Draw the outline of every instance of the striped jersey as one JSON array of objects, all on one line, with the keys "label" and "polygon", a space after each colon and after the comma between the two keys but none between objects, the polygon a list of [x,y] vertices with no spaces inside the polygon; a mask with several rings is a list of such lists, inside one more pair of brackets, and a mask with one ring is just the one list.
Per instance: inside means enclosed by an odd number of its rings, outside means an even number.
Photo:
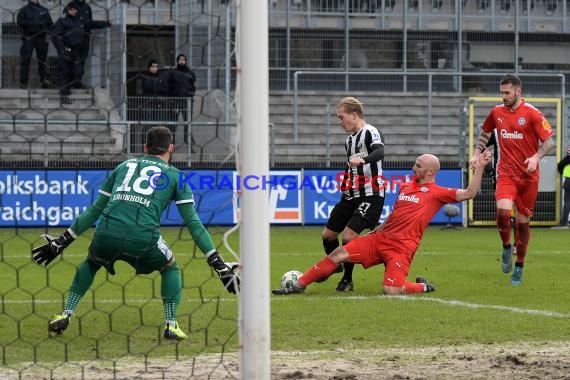
[{"label": "striped jersey", "polygon": [[348,136],[345,142],[345,146],[347,158],[347,166],[344,172],[344,177],[342,185],[343,193],[343,198],[348,199],[369,196],[384,196],[384,183],[382,175],[382,164],[381,160],[373,162],[367,163],[361,166],[353,167],[348,164],[349,160],[354,157],[360,157],[364,159],[372,152],[372,146],[376,144],[380,144],[384,145],[384,139],[380,131],[371,125],[367,123],[361,130]]}]

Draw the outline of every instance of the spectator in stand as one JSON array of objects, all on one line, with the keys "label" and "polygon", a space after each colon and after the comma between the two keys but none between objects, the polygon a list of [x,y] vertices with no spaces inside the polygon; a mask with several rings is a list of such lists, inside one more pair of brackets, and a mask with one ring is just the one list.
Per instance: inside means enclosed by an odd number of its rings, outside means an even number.
[{"label": "spectator in stand", "polygon": [[169,95],[174,98],[172,106],[173,106],[173,112],[172,116],[174,121],[177,122],[180,114],[181,114],[184,122],[184,143],[188,144],[188,124],[191,120],[193,116],[193,99],[196,89],[196,76],[193,70],[187,66],[187,57],[183,54],[179,54],[176,59],[176,67],[170,72],[168,84],[169,90]]},{"label": "spectator in stand", "polygon": [[77,6],[75,2],[70,2],[66,8],[66,16],[59,18],[54,26],[52,30],[52,41],[58,53],[59,81],[59,90],[62,104],[68,104],[72,103],[68,96],[72,93],[70,89],[73,85],[81,76],[82,66],[80,60],[80,47],[85,37],[77,17]]},{"label": "spectator in stand", "polygon": [[93,21],[86,23],[78,17],[78,11],[81,3],[77,1],[72,1],[66,7],[66,15],[58,19],[52,30],[52,41],[58,53],[58,61],[60,72],[60,94],[62,103],[67,104],[71,103],[69,96],[71,87],[78,88],[86,87],[81,82],[81,78],[83,74],[84,58],[82,58],[82,50],[85,43],[85,39],[89,39],[89,30],[110,26],[110,22],[97,21]]},{"label": "spectator in stand", "polygon": [[29,70],[34,48],[36,52],[40,82],[42,88],[49,88],[51,84],[49,80],[47,65],[47,58],[49,46],[47,36],[53,25],[48,9],[39,4],[39,0],[29,0],[28,4],[23,7],[18,11],[17,20],[17,25],[22,37],[22,44],[20,50],[21,63],[20,70],[20,88],[24,89],[28,87]]},{"label": "spectator in stand", "polygon": [[[84,68],[86,60],[89,54],[91,31],[94,29],[100,29],[111,26],[111,21],[93,21],[93,13],[89,4],[87,4],[85,0],[73,0],[74,4],[77,10],[77,20],[84,32],[84,36],[82,39],[82,43],[79,47],[79,57],[81,64],[81,72],[78,81],[74,82],[73,88],[88,88],[82,81],[82,77],[84,73]],[[67,6],[64,10],[64,14],[67,14]]]},{"label": "spectator in stand", "polygon": [[[143,96],[142,107],[143,109],[141,119],[145,121],[154,121],[159,122],[162,124],[169,119],[167,115],[169,110],[167,106],[168,98],[168,84],[166,76],[162,73],[159,72],[159,65],[157,60],[150,59],[147,66],[147,71],[143,72],[142,77],[142,92]],[[142,139],[144,140],[148,126],[143,129]]]}]

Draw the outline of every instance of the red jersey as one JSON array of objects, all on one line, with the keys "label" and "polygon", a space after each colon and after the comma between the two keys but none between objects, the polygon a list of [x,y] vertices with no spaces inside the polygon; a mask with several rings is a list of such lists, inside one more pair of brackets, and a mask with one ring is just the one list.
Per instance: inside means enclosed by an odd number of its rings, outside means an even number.
[{"label": "red jersey", "polygon": [[541,111],[523,99],[519,107],[513,111],[502,104],[494,107],[489,114],[483,124],[482,128],[484,132],[489,133],[497,128],[497,141],[499,152],[497,167],[497,178],[501,175],[516,179],[521,178],[531,182],[539,182],[539,169],[531,173],[526,173],[527,165],[524,161],[538,152],[539,141],[543,142],[555,133]]},{"label": "red jersey", "polygon": [[435,183],[419,184],[408,182],[402,185],[395,204],[393,210],[384,224],[381,233],[385,241],[391,242],[399,247],[399,250],[410,257],[413,257],[425,230],[435,214],[444,204],[457,202],[456,195],[458,189],[454,188],[441,187]]}]

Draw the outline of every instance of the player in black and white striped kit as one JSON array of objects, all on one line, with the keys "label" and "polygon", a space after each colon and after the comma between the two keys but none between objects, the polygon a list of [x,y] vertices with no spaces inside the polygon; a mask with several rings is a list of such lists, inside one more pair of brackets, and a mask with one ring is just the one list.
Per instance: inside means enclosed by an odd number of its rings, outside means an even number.
[{"label": "player in black and white striped kit", "polygon": [[[342,232],[342,245],[346,244],[357,237],[365,229],[371,230],[375,228],[381,215],[384,203],[384,183],[382,179],[382,162],[384,155],[384,139],[380,131],[365,121],[363,117],[364,112],[362,103],[354,97],[345,97],[336,106],[337,117],[343,129],[350,134],[347,138],[345,143],[347,162],[341,187],[342,196],[331,212],[328,222],[322,233],[323,246],[326,254],[330,254],[339,246],[338,235]],[[352,276],[354,264],[345,262],[343,276],[337,286],[336,291],[352,291],[354,287]]]}]

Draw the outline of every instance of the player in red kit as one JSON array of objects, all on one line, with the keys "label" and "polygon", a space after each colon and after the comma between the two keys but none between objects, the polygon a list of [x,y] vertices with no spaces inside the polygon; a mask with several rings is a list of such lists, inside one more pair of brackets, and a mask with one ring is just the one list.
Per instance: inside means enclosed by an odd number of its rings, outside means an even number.
[{"label": "player in red kit", "polygon": [[439,160],[435,155],[425,154],[418,157],[413,168],[415,180],[402,185],[392,212],[384,223],[370,234],[358,237],[344,246],[338,247],[329,255],[309,269],[298,280],[287,287],[273,290],[273,294],[280,295],[302,293],[309,284],[331,275],[341,262],[360,263],[365,269],[383,262],[385,268],[383,287],[383,293],[391,295],[428,292],[436,290],[427,280],[420,276],[414,283],[406,280],[409,269],[424,232],[429,223],[438,210],[445,204],[459,202],[475,197],[481,184],[481,178],[485,168],[490,159],[491,153],[487,151],[479,155],[473,178],[466,189],[446,188],[435,184],[435,178],[440,166]]},{"label": "player in red kit", "polygon": [[539,161],[556,145],[551,137],[555,134],[549,123],[541,112],[522,98],[522,82],[515,74],[504,75],[500,82],[500,94],[504,103],[494,107],[484,121],[470,165],[473,168],[491,135],[496,130],[497,145],[499,150],[496,178],[496,222],[503,245],[502,260],[502,272],[509,273],[512,269],[511,220],[511,210],[514,204],[517,210],[515,230],[516,262],[510,281],[511,285],[520,285],[522,281],[523,266],[530,237],[529,223],[538,193],[539,171]]}]

